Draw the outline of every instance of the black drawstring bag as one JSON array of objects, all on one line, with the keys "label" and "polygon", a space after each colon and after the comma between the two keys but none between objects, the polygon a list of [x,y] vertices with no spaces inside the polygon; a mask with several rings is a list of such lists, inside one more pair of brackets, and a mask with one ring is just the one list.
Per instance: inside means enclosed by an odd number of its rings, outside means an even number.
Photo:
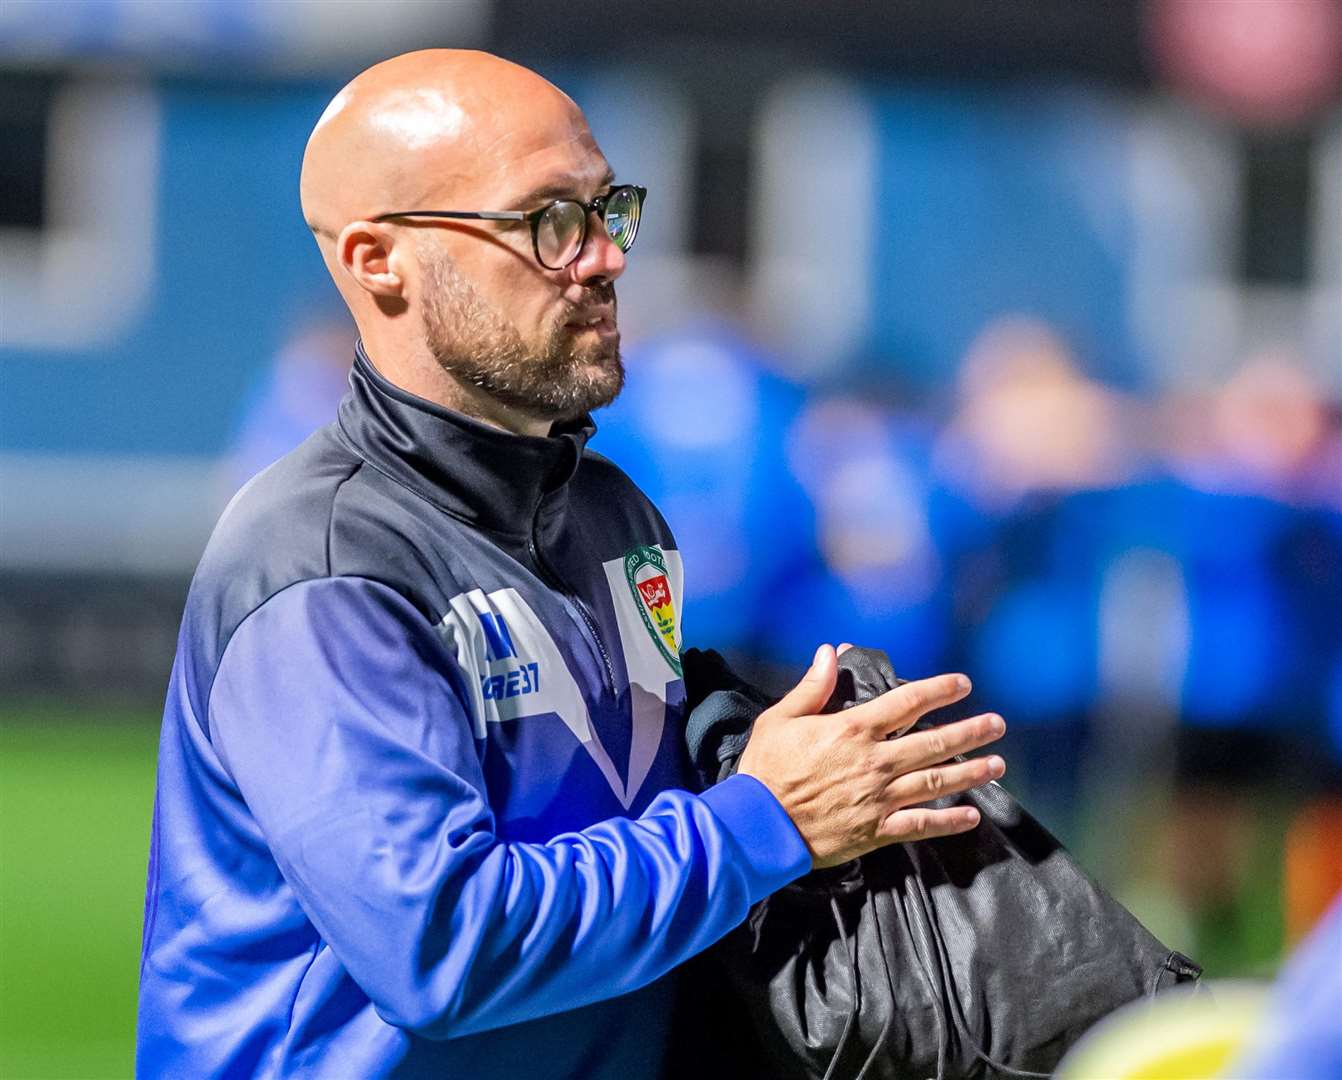
[{"label": "black drawstring bag", "polygon": [[[887,846],[842,866],[814,871],[755,906],[746,922],[717,944],[695,969],[696,979],[724,978],[743,1007],[756,1045],[750,1053],[754,1075],[797,1080],[1047,1077],[1069,1047],[1094,1023],[1123,1004],[1201,976],[1198,965],[1164,946],[1082,870],[1062,845],[995,782],[929,806],[974,805],[982,814],[979,827],[955,836]],[[687,684],[716,686],[691,713],[686,735],[691,757],[705,786],[733,773],[755,718],[769,699],[736,678],[714,653],[686,657]],[[883,652],[850,648],[839,658],[839,683],[827,712],[864,702],[901,683]],[[926,717],[913,730],[933,725]]]}]

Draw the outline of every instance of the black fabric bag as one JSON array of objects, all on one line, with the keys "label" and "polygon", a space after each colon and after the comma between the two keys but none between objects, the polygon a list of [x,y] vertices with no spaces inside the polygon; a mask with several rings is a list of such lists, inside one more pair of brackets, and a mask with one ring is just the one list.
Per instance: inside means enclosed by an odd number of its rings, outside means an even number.
[{"label": "black fabric bag", "polygon": [[[995,782],[931,805],[973,804],[983,817],[978,828],[958,836],[888,846],[840,867],[813,872],[755,906],[746,923],[724,938],[698,965],[697,979],[724,979],[744,1005],[755,1041],[753,1075],[806,1080],[1047,1076],[1070,1046],[1096,1021],[1127,1002],[1200,977],[1200,967],[1162,944],[1082,870],[1061,844]],[[693,762],[706,786],[733,773],[755,717],[770,700],[735,677],[714,653],[687,658],[687,686],[693,670],[717,686],[691,713],[686,737]],[[840,679],[829,712],[870,699],[900,683],[883,652],[851,648],[840,657]]]}]

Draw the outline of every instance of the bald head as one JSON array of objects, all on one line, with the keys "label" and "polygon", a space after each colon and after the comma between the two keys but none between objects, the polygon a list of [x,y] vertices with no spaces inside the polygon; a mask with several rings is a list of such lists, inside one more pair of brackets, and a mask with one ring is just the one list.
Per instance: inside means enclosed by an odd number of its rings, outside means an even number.
[{"label": "bald head", "polygon": [[480,51],[437,49],[408,53],[377,64],[354,78],[330,103],[311,134],[304,156],[300,186],[304,217],[317,236],[333,238],[348,222],[383,212],[427,206],[452,207],[450,200],[475,194],[475,188],[494,188],[527,156],[565,138],[590,138],[583,115],[567,95],[529,69]]},{"label": "bald head", "polygon": [[[301,176],[302,207],[329,270],[353,316],[366,348],[385,375],[408,391],[513,430],[542,434],[554,418],[575,415],[612,399],[622,381],[613,283],[625,267],[624,251],[589,211],[570,263],[548,267],[539,258],[540,219],[522,216],[561,199],[587,204],[612,187],[613,175],[573,100],[532,71],[482,52],[430,49],[396,57],[360,73],[330,103],[308,140]],[[512,211],[516,218],[459,218],[410,211]]]}]

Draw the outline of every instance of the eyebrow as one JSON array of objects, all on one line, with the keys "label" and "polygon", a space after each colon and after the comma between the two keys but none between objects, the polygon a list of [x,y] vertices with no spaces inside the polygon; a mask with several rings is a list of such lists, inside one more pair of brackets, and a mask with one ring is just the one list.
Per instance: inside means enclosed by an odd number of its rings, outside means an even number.
[{"label": "eyebrow", "polygon": [[[524,208],[530,205],[562,198],[576,198],[576,185],[573,180],[551,182],[533,190],[518,200],[514,200],[514,205],[519,208]],[[597,191],[613,186],[615,179],[615,173],[609,167],[597,184]]]}]

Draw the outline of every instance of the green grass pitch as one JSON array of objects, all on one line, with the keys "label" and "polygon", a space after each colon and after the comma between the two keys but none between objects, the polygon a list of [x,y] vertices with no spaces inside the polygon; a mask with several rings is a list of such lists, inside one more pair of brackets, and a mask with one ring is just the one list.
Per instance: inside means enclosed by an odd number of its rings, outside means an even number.
[{"label": "green grass pitch", "polygon": [[99,1080],[133,1075],[134,1021],[144,887],[153,796],[159,717],[150,713],[107,708],[0,705],[0,1076],[10,1080]]}]

